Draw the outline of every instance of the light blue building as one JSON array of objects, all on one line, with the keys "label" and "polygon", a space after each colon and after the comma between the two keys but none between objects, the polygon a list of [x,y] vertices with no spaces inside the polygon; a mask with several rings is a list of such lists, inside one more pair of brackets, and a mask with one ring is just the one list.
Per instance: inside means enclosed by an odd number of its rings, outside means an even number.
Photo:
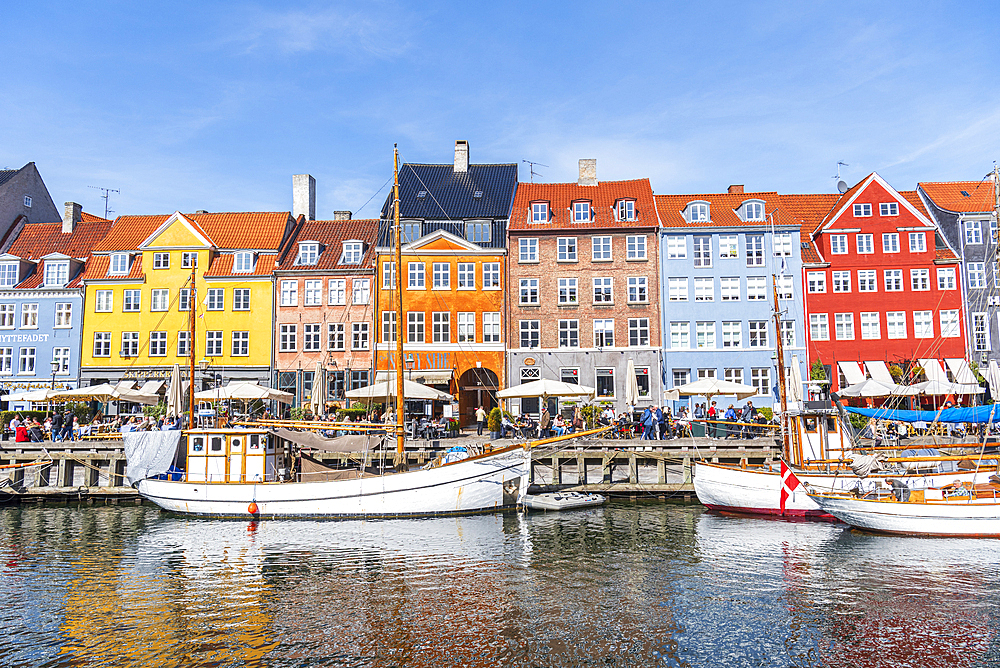
[{"label": "light blue building", "polygon": [[[806,370],[806,357],[799,224],[789,215],[783,216],[777,192],[743,193],[743,186],[731,186],[728,193],[707,195],[656,195],[657,208],[662,227],[660,232],[661,320],[663,335],[663,379],[666,389],[700,379],[714,377],[757,387],[759,395],[751,399],[757,407],[776,405],[778,378],[772,285],[777,282],[786,367],[797,361],[803,375]],[[718,404],[724,408],[733,399],[721,398]]]},{"label": "light blue building", "polygon": [[[13,393],[15,397],[29,391],[48,388],[71,389],[77,388],[80,374],[83,304],[84,293],[79,278],[93,246],[103,238],[111,226],[111,222],[83,213],[79,204],[67,203],[63,222],[25,224],[14,232],[0,255],[0,391],[5,395]],[[9,409],[29,409],[29,402],[22,400],[7,401]]]}]

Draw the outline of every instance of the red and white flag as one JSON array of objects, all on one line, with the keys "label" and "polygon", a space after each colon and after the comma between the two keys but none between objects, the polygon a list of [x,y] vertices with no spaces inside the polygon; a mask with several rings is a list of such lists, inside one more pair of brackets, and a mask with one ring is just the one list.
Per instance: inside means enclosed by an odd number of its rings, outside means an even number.
[{"label": "red and white flag", "polygon": [[787,500],[791,495],[794,490],[800,486],[800,482],[789,467],[786,464],[782,459],[780,471],[781,478],[780,501],[780,514],[784,514]]}]

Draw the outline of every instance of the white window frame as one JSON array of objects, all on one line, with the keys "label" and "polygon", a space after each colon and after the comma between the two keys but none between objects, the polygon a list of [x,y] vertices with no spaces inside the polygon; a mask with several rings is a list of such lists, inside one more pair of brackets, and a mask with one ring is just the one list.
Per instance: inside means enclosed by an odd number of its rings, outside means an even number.
[{"label": "white window frame", "polygon": [[922,232],[910,232],[908,236],[909,240],[909,249],[910,253],[921,253],[926,252],[926,235]]},{"label": "white window frame", "polygon": [[591,237],[592,257],[592,262],[602,262],[613,261],[613,254],[612,256],[613,245],[612,236],[595,236]]},{"label": "white window frame", "polygon": [[746,286],[747,301],[768,301],[767,288],[767,281],[765,276],[748,276]]},{"label": "white window frame", "polygon": [[233,311],[249,311],[251,308],[251,288],[233,288]]},{"label": "white window frame", "polygon": [[860,312],[860,330],[862,340],[876,340],[881,339],[880,312]]},{"label": "white window frame", "polygon": [[810,340],[817,341],[830,341],[829,330],[828,314],[824,313],[809,313],[810,329]]},{"label": "white window frame", "polygon": [[225,298],[225,288],[208,288],[206,296],[206,310],[213,311],[220,311],[224,310]]},{"label": "white window frame", "polygon": [[853,205],[853,211],[854,217],[872,217],[872,204],[859,203]]},{"label": "white window frame", "polygon": [[170,254],[167,252],[153,252],[153,270],[162,269],[169,269],[170,265]]},{"label": "white window frame", "polygon": [[874,235],[870,233],[860,233],[856,235],[856,245],[858,254],[873,254],[874,252],[873,237]]},{"label": "white window frame", "polygon": [[73,304],[70,302],[55,303],[54,328],[59,329],[72,328],[72,322]]},{"label": "white window frame", "polygon": [[647,239],[646,235],[630,235],[626,237],[626,261],[640,261],[647,260]]},{"label": "white window frame", "polygon": [[282,280],[280,290],[280,306],[297,306],[298,302],[298,280]]},{"label": "white window frame", "polygon": [[886,313],[886,339],[904,339],[908,338],[907,332],[906,311],[892,311]]},{"label": "white window frame", "polygon": [[933,310],[924,310],[922,311],[916,311],[912,312],[913,324],[913,337],[919,339],[934,339]]},{"label": "white window frame", "polygon": [[687,259],[687,237],[683,236],[672,235],[666,237],[666,241],[667,259]]},{"label": "white window frame", "polygon": [[578,241],[577,237],[557,237],[557,262],[578,262]]},{"label": "white window frame", "polygon": [[593,293],[593,303],[597,305],[611,305],[614,303],[613,292],[613,277],[595,277],[592,279]]},{"label": "white window frame", "polygon": [[882,237],[883,243],[883,253],[889,254],[900,253],[899,237],[899,233],[883,233]]},{"label": "white window frame", "polygon": [[844,255],[848,254],[848,243],[846,234],[832,234],[830,237],[831,254]]},{"label": "white window frame", "polygon": [[[628,277],[628,302],[633,304],[648,303],[649,299],[647,277],[642,276],[636,277]],[[712,293],[714,296],[714,283]]]},{"label": "white window frame", "polygon": [[519,250],[518,263],[536,263],[539,261],[538,248],[538,238],[520,238],[518,244]]}]

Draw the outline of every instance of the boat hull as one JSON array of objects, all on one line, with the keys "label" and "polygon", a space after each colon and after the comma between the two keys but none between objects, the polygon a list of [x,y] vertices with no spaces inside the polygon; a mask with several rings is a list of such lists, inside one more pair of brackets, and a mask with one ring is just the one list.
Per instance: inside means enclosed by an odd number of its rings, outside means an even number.
[{"label": "boat hull", "polygon": [[812,497],[819,507],[845,523],[862,530],[895,535],[955,537],[1000,537],[1000,504],[994,501],[984,502],[969,501],[937,502],[903,502],[831,496],[817,494]]},{"label": "boat hull", "polygon": [[[359,518],[470,514],[493,511],[515,504],[528,472],[526,450],[517,448],[433,468],[372,477],[318,482],[229,483],[183,482],[148,479],[138,482],[138,490],[141,496],[169,512],[192,515],[241,518],[320,517]],[[256,513],[250,514],[251,504],[256,504]]]}]

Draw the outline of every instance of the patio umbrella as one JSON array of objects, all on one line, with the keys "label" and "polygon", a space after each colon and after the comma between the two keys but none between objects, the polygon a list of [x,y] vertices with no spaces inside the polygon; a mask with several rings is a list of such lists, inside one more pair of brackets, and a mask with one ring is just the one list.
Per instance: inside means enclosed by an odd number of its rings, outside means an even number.
[{"label": "patio umbrella", "polygon": [[938,380],[932,380],[910,386],[917,389],[922,394],[928,396],[960,395],[975,394],[981,394],[985,392],[983,388],[977,385],[962,384],[945,382]]},{"label": "patio umbrella", "polygon": [[[352,399],[386,399],[396,396],[396,383],[394,379],[390,382],[382,382],[345,392],[346,397]],[[404,399],[420,399],[444,401],[453,401],[453,396],[422,384],[404,379]]]},{"label": "patio umbrella", "polygon": [[990,359],[988,367],[985,376],[990,388],[991,394],[995,399],[1000,399],[1000,365],[998,365],[997,361]]},{"label": "patio umbrella", "polygon": [[721,395],[734,395],[740,400],[758,395],[756,388],[744,384],[713,378],[705,378],[673,388],[682,396],[703,396],[710,400],[712,396]]},{"label": "patio umbrella", "polygon": [[38,389],[13,392],[2,397],[2,401],[29,401],[40,402],[49,400],[53,395],[49,389]]},{"label": "patio umbrella", "polygon": [[855,397],[910,396],[920,394],[919,390],[912,386],[906,386],[894,384],[889,385],[873,379],[867,379],[864,381],[844,388],[838,393],[842,396]]},{"label": "patio umbrella", "polygon": [[169,386],[166,398],[166,417],[179,418],[184,411],[183,398],[183,392],[180,368],[178,364],[174,364],[171,373]]},{"label": "patio umbrella", "polygon": [[634,407],[637,403],[639,398],[639,390],[635,371],[635,367],[633,359],[629,357],[627,364],[625,383],[625,391],[624,400],[626,405]]},{"label": "patio umbrella", "polygon": [[79,388],[72,390],[60,390],[50,394],[50,398],[65,401],[89,401],[94,400],[104,402],[118,398],[122,395],[115,387],[107,383],[104,383],[99,385]]},{"label": "patio umbrella", "polygon": [[545,397],[551,396],[564,397],[581,396],[592,397],[597,392],[594,388],[548,379],[542,379],[514,386],[496,392],[499,399],[520,398]]},{"label": "patio umbrella", "polygon": [[224,387],[201,391],[195,394],[195,399],[206,401],[215,401],[232,399],[253,400],[257,399],[264,400],[274,400],[284,403],[292,403],[293,394],[262,386],[256,383],[244,382],[232,382]]},{"label": "patio umbrella", "polygon": [[323,369],[322,362],[317,361],[313,379],[310,404],[312,408],[313,415],[318,417],[325,413],[325,405],[326,401],[325,384],[323,381]]}]

